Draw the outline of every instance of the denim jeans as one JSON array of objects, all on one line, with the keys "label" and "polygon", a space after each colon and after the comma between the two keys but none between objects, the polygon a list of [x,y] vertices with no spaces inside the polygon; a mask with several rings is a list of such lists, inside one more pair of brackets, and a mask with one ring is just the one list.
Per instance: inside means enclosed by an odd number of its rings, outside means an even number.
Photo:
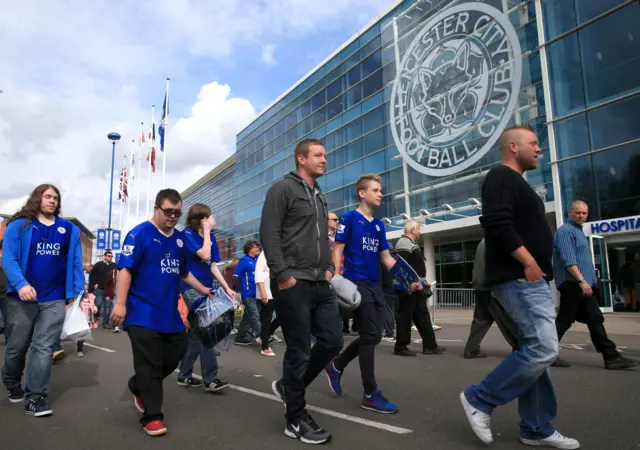
[{"label": "denim jeans", "polygon": [[492,293],[515,322],[518,328],[521,347],[515,350],[479,384],[468,387],[465,393],[471,405],[487,414],[491,414],[494,408],[507,404],[517,397],[519,401],[520,433],[524,439],[545,439],[556,431],[550,423],[557,415],[556,397],[548,369],[558,356],[558,338],[555,323],[555,310],[550,287],[546,281],[529,282],[519,279],[492,287]]},{"label": "denim jeans", "polygon": [[99,314],[101,313],[101,309],[105,301],[104,289],[98,288],[93,291],[95,298],[94,302]]},{"label": "denim jeans", "polygon": [[46,391],[49,385],[51,374],[53,349],[59,343],[65,316],[65,300],[57,300],[45,303],[25,302],[9,298],[6,305],[7,316],[6,325],[9,329],[9,338],[6,344],[5,360],[2,375],[4,386],[9,390],[20,387],[25,366],[26,355],[30,345],[30,352],[25,385],[25,396],[27,400],[46,395]]},{"label": "denim jeans", "polygon": [[217,360],[215,347],[208,349],[204,346],[193,332],[189,331],[188,345],[186,353],[179,365],[179,378],[188,378],[192,376],[193,371],[193,367],[199,355],[203,382],[207,385],[214,381],[218,375],[219,368]]},{"label": "denim jeans", "polygon": [[0,328],[1,328],[5,329],[4,333],[5,337],[5,343],[7,339],[7,334],[5,326],[6,308],[6,303],[8,300],[6,296],[0,294]]},{"label": "denim jeans", "polygon": [[260,316],[255,298],[243,298],[244,308],[244,313],[236,335],[235,341],[243,341],[248,339],[249,327],[259,336],[261,329]]},{"label": "denim jeans", "polygon": [[110,325],[110,317],[111,313],[113,310],[114,306],[115,298],[114,298],[109,301],[104,300],[103,317],[103,326],[107,326]]}]

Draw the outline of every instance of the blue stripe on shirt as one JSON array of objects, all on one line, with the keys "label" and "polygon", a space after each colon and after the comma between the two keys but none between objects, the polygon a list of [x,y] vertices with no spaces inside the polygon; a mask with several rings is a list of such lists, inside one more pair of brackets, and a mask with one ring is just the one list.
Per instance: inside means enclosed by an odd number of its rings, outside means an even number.
[{"label": "blue stripe on shirt", "polygon": [[584,234],[581,227],[576,225],[571,222],[567,222],[556,231],[554,237],[554,252],[553,256],[554,274],[555,281],[558,288],[566,281],[578,282],[573,275],[570,274],[566,267],[577,265],[585,280],[593,287],[596,283],[595,270],[588,238]]}]

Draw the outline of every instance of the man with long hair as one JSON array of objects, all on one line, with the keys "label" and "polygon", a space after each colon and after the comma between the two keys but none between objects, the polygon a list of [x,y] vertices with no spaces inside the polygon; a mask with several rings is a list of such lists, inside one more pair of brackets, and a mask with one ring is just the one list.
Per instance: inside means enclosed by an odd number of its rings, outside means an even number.
[{"label": "man with long hair", "polygon": [[[215,225],[215,221],[210,208],[204,204],[196,203],[188,211],[184,233],[187,252],[187,270],[206,287],[212,288],[214,277],[229,296],[234,299],[236,294],[227,284],[216,263],[220,261],[219,251],[215,237],[212,231]],[[189,339],[187,352],[180,363],[177,384],[186,387],[202,387],[204,382],[204,391],[216,393],[228,387],[228,382],[220,380],[218,376],[219,368],[215,348],[206,348],[193,331],[188,331]],[[181,293],[186,305],[190,306],[202,296],[196,290],[183,283],[181,287]],[[199,354],[203,381],[198,380],[193,377],[193,367],[197,359]]]},{"label": "man with long hair", "polygon": [[[6,324],[8,337],[2,376],[11,403],[25,402],[25,413],[37,417],[48,416],[54,412],[46,403],[47,388],[50,382],[53,350],[59,342],[65,315],[66,300],[74,299],[84,290],[84,281],[80,232],[78,227],[59,217],[61,208],[61,198],[59,190],[54,185],[44,184],[35,188],[24,206],[10,220],[5,232],[4,239],[2,265],[8,279],[8,298],[6,302]],[[24,391],[21,385],[26,355],[30,344],[31,348]]]},{"label": "man with long hair", "polygon": [[187,343],[187,335],[178,308],[178,301],[181,281],[203,295],[209,295],[211,289],[202,285],[188,270],[184,234],[174,228],[182,214],[182,200],[180,194],[172,189],[163,189],[156,195],[153,218],[130,230],[125,239],[119,263],[119,271],[116,289],[116,303],[111,314],[112,323],[117,326],[124,322],[131,342],[135,375],[129,379],[128,386],[134,397],[134,406],[142,415],[140,422],[148,436],[159,436],[167,433],[162,414],[163,390],[162,381],[174,371],[185,354]]}]

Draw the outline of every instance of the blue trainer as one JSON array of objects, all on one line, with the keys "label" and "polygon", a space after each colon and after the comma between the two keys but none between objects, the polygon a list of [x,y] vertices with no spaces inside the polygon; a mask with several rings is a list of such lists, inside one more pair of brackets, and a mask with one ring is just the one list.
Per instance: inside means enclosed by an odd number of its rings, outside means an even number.
[{"label": "blue trainer", "polygon": [[30,399],[25,401],[25,414],[34,416],[35,417],[42,417],[51,415],[53,413],[52,409],[48,407],[43,397],[36,397],[38,398]]},{"label": "blue trainer", "polygon": [[393,414],[398,412],[398,406],[388,401],[377,388],[376,391],[370,395],[366,394],[364,396],[361,404],[361,408],[385,414]]},{"label": "blue trainer", "polygon": [[325,368],[325,372],[327,376],[329,383],[330,388],[335,394],[339,396],[342,394],[341,379],[342,373],[336,369],[332,360]]}]

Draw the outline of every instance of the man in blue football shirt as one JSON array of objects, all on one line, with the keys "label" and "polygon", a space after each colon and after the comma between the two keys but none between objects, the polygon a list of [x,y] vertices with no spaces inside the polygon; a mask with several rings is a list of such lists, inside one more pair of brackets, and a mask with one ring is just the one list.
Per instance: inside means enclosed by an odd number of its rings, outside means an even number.
[{"label": "man in blue football shirt", "polygon": [[162,405],[163,397],[162,381],[174,371],[185,354],[187,343],[187,334],[177,307],[181,281],[193,288],[202,295],[208,295],[211,289],[203,285],[187,270],[187,253],[184,234],[174,228],[182,213],[182,200],[179,193],[172,189],[164,189],[157,194],[152,219],[133,228],[126,236],[119,262],[119,271],[116,289],[116,303],[111,314],[112,323],[116,326],[124,322],[131,342],[135,375],[130,378],[128,386],[134,397],[134,405],[142,415],[140,422],[148,436],[164,435],[168,430],[163,423]]},{"label": "man in blue football shirt", "polygon": [[[216,264],[220,259],[219,251],[215,237],[212,231],[215,224],[210,207],[200,203],[195,203],[189,210],[186,221],[186,228],[183,230],[187,252],[187,268],[205,287],[213,287],[214,277],[229,296],[235,299],[236,293],[230,289]],[[189,331],[188,349],[179,366],[178,385],[188,387],[202,387],[204,382],[204,391],[216,393],[226,388],[228,383],[219,379],[218,374],[219,367],[215,348],[206,348],[193,331]],[[190,306],[202,296],[194,289],[183,283],[181,287],[181,293],[186,304]],[[192,376],[194,364],[200,354],[200,362],[203,381],[198,380]]]},{"label": "man in blue football shirt", "polygon": [[234,285],[239,285],[244,307],[244,312],[234,343],[237,345],[251,345],[252,339],[249,335],[250,328],[255,334],[257,338],[260,334],[261,330],[261,324],[256,299],[255,269],[258,257],[261,251],[259,243],[255,240],[248,240],[243,247],[245,255],[239,261],[234,272]]},{"label": "man in blue football shirt", "polygon": [[[378,389],[374,373],[374,360],[375,348],[381,340],[385,314],[385,299],[380,284],[380,262],[390,271],[396,262],[389,252],[390,246],[386,238],[385,226],[381,220],[374,217],[374,210],[380,206],[382,198],[381,178],[377,175],[362,175],[357,182],[356,189],[360,203],[357,209],[343,214],[339,223],[333,254],[334,266],[338,267],[344,252],[344,269],[343,276],[357,285],[361,298],[361,304],[354,312],[354,322],[359,338],[351,342],[325,369],[333,392],[338,395],[342,394],[341,379],[344,370],[353,359],[359,357],[364,392],[361,408],[388,414],[396,413],[398,409],[396,405],[388,401]],[[422,287],[416,282],[411,288],[418,291]]]},{"label": "man in blue football shirt", "polygon": [[[59,190],[54,185],[44,184],[37,187],[31,194],[24,207],[11,218],[5,232],[4,239],[2,265],[8,279],[5,324],[8,336],[2,377],[11,403],[24,402],[26,414],[38,417],[51,415],[53,411],[48,406],[45,399],[51,375],[53,348],[59,342],[65,317],[65,305],[67,300],[76,298],[84,289],[84,279],[79,228],[60,217],[61,201]],[[21,385],[27,350],[31,344],[31,349],[24,391]]]}]

